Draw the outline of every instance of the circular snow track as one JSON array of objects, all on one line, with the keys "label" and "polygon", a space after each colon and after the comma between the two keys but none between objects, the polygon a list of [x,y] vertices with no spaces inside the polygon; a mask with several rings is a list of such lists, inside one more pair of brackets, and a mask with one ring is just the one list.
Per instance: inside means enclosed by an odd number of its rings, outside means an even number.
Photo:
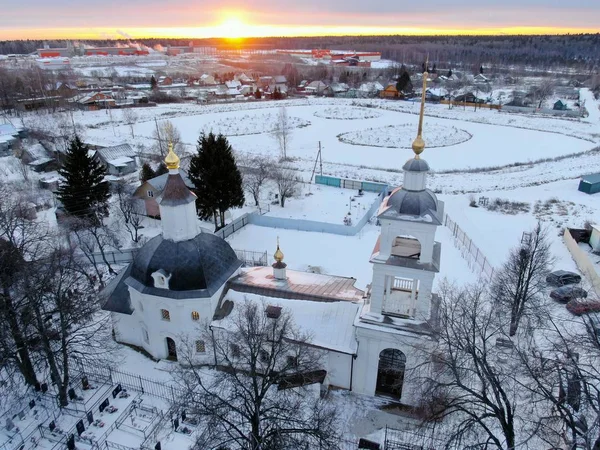
[{"label": "circular snow track", "polygon": [[[226,136],[235,136],[252,135],[273,132],[281,118],[279,112],[259,112],[251,111],[233,118],[225,117],[205,123],[200,130],[200,132],[222,134]],[[287,115],[287,128],[302,128],[310,125],[310,121]]]},{"label": "circular snow track", "polygon": [[[383,127],[364,129],[345,133],[338,135],[338,139],[342,142],[355,145],[359,145],[375,147],[398,148],[410,148],[415,137],[415,128],[413,124],[405,124],[401,125],[391,125]],[[428,124],[423,135],[427,148],[444,147],[456,145],[470,140],[472,136],[469,132],[455,127],[436,124]]]},{"label": "circular snow track", "polygon": [[335,106],[333,107],[329,107],[322,110],[317,110],[314,114],[314,116],[327,119],[348,120],[368,119],[381,117],[381,113],[375,110],[367,108],[351,107],[343,107]]}]

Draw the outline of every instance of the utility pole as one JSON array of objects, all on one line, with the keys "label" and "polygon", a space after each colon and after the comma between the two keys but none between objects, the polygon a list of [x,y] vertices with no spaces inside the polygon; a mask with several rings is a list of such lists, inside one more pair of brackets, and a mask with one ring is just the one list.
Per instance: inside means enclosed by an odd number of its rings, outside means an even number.
[{"label": "utility pole", "polygon": [[310,181],[309,179],[309,184],[312,183],[313,178],[315,174],[315,173],[318,161],[320,164],[320,173],[321,177],[323,175],[322,166],[321,147],[321,143],[319,140],[318,146],[319,144],[319,149],[317,155],[315,159],[315,163],[312,171]]},{"label": "utility pole", "polygon": [[157,134],[157,136],[159,143],[159,149],[161,154],[161,158],[165,156],[163,152],[162,145],[162,141],[159,128],[156,117],[155,118],[155,122]]}]

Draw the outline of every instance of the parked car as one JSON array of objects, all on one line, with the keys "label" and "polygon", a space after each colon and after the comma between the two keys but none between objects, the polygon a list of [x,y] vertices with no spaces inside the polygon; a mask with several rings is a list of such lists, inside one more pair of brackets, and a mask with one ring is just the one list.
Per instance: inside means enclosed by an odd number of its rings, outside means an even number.
[{"label": "parked car", "polygon": [[580,298],[586,298],[588,293],[584,289],[574,286],[570,285],[560,287],[551,291],[550,297],[562,303],[566,303],[573,299]]},{"label": "parked car", "polygon": [[557,270],[547,275],[546,280],[549,284],[556,286],[561,286],[580,283],[581,281],[581,276],[575,273],[563,270]]},{"label": "parked car", "polygon": [[600,312],[600,301],[594,301],[586,300],[588,301],[583,301],[579,299],[573,299],[568,302],[566,306],[567,310],[573,314],[578,316],[582,315],[596,312]]}]

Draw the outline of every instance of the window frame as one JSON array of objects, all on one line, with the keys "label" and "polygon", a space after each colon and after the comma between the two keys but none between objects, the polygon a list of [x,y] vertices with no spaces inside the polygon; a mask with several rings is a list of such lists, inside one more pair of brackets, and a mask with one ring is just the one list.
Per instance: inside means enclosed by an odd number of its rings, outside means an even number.
[{"label": "window frame", "polygon": [[162,308],[160,310],[161,315],[161,319],[164,321],[171,322],[170,313],[170,311],[166,309]]},{"label": "window frame", "polygon": [[191,312],[191,317],[192,321],[198,321],[200,320],[200,316],[199,312],[194,310],[194,311]]}]

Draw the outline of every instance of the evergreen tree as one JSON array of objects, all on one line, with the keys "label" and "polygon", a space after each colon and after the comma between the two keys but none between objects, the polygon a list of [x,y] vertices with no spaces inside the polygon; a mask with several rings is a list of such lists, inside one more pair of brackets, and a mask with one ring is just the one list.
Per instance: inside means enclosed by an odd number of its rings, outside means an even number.
[{"label": "evergreen tree", "polygon": [[144,163],[140,171],[140,179],[142,183],[147,181],[148,180],[153,178],[156,177],[156,173],[148,163]]},{"label": "evergreen tree", "polygon": [[81,218],[100,217],[108,215],[107,203],[109,196],[109,187],[108,182],[104,181],[105,169],[98,161],[88,154],[88,147],[82,143],[79,137],[75,136],[70,142],[63,165],[59,173],[65,180],[56,193],[68,214]]},{"label": "evergreen tree", "polygon": [[453,73],[451,69],[450,68],[447,74],[447,78],[451,78]]},{"label": "evergreen tree", "polygon": [[483,74],[484,73],[484,69],[482,65],[480,67],[480,74]]},{"label": "evergreen tree", "polygon": [[412,91],[412,83],[410,77],[410,76],[406,70],[404,70],[400,76],[396,84],[396,89],[397,87],[398,92],[408,92]]},{"label": "evergreen tree", "polygon": [[435,63],[434,62],[432,69],[432,73],[435,73],[433,74],[437,73],[437,68]]},{"label": "evergreen tree", "polygon": [[156,90],[158,86],[156,78],[152,75],[150,80],[151,88],[152,90]]},{"label": "evergreen tree", "polygon": [[261,99],[262,95],[261,91],[259,90],[261,89],[257,89],[254,94],[256,99]]},{"label": "evergreen tree", "polygon": [[161,162],[155,172],[155,177],[168,173],[169,171],[165,163],[163,162]]},{"label": "evergreen tree", "polygon": [[198,141],[197,154],[192,157],[188,174],[191,181],[194,185],[193,191],[197,196],[197,203],[198,215],[204,219],[213,217],[216,230],[225,226],[225,212],[232,207],[241,207],[244,203],[244,193],[242,185],[242,176],[236,164],[232,149],[226,137],[220,134],[216,136],[212,132],[207,135],[202,133]]}]

